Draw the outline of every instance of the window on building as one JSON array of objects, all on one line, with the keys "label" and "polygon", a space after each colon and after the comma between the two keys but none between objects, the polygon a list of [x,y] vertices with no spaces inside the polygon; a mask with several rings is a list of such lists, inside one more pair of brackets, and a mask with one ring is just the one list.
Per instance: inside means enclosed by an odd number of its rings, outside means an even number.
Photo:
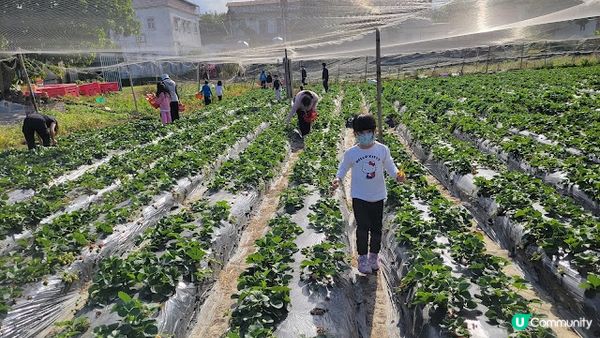
[{"label": "window on building", "polygon": [[146,36],[145,34],[141,34],[137,36],[136,37],[136,43],[139,45],[145,44],[146,42]]},{"label": "window on building", "polygon": [[155,26],[155,18],[151,17],[147,19],[147,26],[148,30],[153,31],[156,29]]},{"label": "window on building", "polygon": [[268,32],[268,24],[267,20],[260,20],[259,23],[259,34],[267,34]]},{"label": "window on building", "polygon": [[180,22],[180,18],[173,18],[173,23],[174,29],[175,31],[179,31],[180,30],[179,28]]}]

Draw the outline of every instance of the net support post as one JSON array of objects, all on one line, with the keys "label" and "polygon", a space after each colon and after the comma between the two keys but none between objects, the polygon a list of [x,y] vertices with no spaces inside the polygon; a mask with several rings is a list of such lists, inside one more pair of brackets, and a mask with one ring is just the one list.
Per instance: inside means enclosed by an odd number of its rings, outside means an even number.
[{"label": "net support post", "polygon": [[28,87],[33,106],[36,113],[39,113],[38,109],[34,91],[33,91],[29,76],[27,70],[25,66],[24,58],[22,53],[19,54],[19,59]]},{"label": "net support post", "polygon": [[378,131],[379,135],[378,137],[380,142],[383,142],[383,134],[382,111],[382,107],[381,96],[382,92],[381,65],[381,46],[380,31],[377,27],[376,32],[376,64],[377,98],[377,104],[378,124],[379,126]]}]

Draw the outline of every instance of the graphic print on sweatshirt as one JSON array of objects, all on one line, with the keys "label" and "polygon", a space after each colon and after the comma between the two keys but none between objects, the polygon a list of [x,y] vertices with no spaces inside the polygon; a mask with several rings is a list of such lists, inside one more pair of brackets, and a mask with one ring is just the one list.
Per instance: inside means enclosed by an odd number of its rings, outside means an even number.
[{"label": "graphic print on sweatshirt", "polygon": [[357,159],[355,163],[360,165],[361,171],[365,176],[366,179],[370,180],[376,177],[377,168],[378,162],[381,162],[381,160],[378,156],[372,155],[367,155],[361,157]]},{"label": "graphic print on sweatshirt", "polygon": [[376,174],[377,166],[375,161],[373,160],[367,160],[362,162],[362,172],[366,174],[366,179],[371,179],[375,178]]}]

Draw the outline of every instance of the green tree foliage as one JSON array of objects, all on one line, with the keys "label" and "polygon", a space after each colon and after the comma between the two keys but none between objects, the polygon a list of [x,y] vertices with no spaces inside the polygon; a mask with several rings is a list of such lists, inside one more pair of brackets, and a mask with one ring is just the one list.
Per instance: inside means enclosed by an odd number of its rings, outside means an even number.
[{"label": "green tree foliage", "polygon": [[15,51],[19,48],[38,51],[53,51],[86,50],[111,46],[110,34],[115,34],[128,36],[138,34],[140,25],[136,17],[131,0],[5,0],[0,3],[0,36],[4,36],[8,43],[3,45],[4,50],[8,44],[8,49]]}]

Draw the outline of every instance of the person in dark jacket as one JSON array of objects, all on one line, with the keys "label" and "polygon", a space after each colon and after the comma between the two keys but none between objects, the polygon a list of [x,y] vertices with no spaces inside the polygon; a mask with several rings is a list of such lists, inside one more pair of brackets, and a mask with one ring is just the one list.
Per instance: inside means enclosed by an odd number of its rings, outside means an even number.
[{"label": "person in dark jacket", "polygon": [[208,81],[205,81],[204,85],[203,85],[201,90],[204,97],[204,101],[205,105],[209,105],[212,101],[212,91],[211,89]]},{"label": "person in dark jacket", "polygon": [[329,74],[328,70],[326,67],[326,63],[322,63],[322,68],[323,66],[322,73],[323,86],[326,93],[328,92],[329,86],[328,88]]},{"label": "person in dark jacket", "polygon": [[301,68],[301,73],[302,85],[305,86],[306,84],[307,72],[304,65],[302,65]]},{"label": "person in dark jacket", "polygon": [[267,75],[266,81],[267,87],[271,87],[273,80],[273,78],[271,72],[268,72]]},{"label": "person in dark jacket", "polygon": [[55,118],[47,115],[36,113],[31,113],[26,116],[23,123],[22,131],[25,137],[29,150],[36,148],[35,137],[36,132],[41,139],[43,146],[57,145],[55,137],[58,131],[58,123]]}]

